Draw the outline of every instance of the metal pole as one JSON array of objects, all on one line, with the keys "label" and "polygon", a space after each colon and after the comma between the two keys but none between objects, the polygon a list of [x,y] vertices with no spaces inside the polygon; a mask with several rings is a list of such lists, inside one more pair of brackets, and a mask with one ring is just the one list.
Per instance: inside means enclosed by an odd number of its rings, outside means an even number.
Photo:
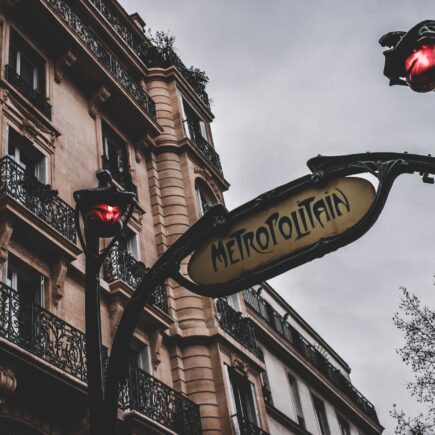
[{"label": "metal pole", "polygon": [[93,234],[85,233],[87,250],[86,255],[85,290],[85,311],[86,333],[87,376],[90,429],[91,435],[103,435],[102,427],[103,419],[103,404],[104,400],[103,377],[102,350],[100,304],[99,286],[100,284],[99,273],[101,264],[99,260],[99,238]]}]

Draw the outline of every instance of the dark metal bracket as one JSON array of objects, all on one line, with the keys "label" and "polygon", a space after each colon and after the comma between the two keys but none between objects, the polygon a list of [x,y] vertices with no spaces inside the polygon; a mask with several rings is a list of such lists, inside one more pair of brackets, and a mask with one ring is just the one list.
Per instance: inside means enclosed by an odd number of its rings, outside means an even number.
[{"label": "dark metal bracket", "polygon": [[[150,295],[156,286],[171,278],[184,287],[197,294],[213,297],[223,296],[233,294],[340,248],[358,239],[370,229],[381,214],[393,184],[397,177],[403,174],[420,173],[424,182],[433,184],[434,180],[430,175],[435,174],[435,157],[404,153],[366,153],[326,157],[320,156],[309,159],[307,164],[312,173],[285,184],[263,194],[230,212],[222,205],[214,206],[169,248],[148,272],[127,304],[117,330],[113,344],[106,379],[106,406],[113,423],[116,421],[119,385],[126,373],[127,363],[125,357],[129,349],[131,338],[140,315]],[[180,272],[182,262],[206,241],[223,233],[236,222],[245,216],[268,207],[282,199],[289,197],[312,187],[318,187],[336,178],[354,175],[368,173],[376,177],[379,183],[373,204],[362,220],[342,234],[324,239],[295,253],[289,255],[252,273],[246,274],[231,282],[217,285],[199,285],[189,279]]]}]

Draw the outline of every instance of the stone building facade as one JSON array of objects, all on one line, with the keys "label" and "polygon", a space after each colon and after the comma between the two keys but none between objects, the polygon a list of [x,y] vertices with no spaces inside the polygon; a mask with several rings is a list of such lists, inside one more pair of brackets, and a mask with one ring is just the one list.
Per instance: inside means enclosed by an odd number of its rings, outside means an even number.
[{"label": "stone building facade", "polygon": [[[1,0],[0,5],[0,221],[0,434],[84,434],[88,432],[84,332],[84,257],[77,243],[72,192],[96,185],[98,172],[109,169],[118,188],[137,191],[140,206],[118,244],[110,252],[101,275],[103,344],[109,349],[125,304],[138,284],[140,270],[151,265],[212,203],[223,202],[222,192],[228,189],[214,145],[210,127],[213,117],[205,90],[170,47],[154,47],[144,36],[144,21],[136,14],[129,16],[116,0]],[[143,311],[131,348],[129,376],[122,389],[119,412],[120,429],[124,434],[324,434],[381,434],[374,407],[349,383],[349,368],[267,284],[227,299],[213,300],[193,294],[170,281],[155,290],[152,301]]]}]

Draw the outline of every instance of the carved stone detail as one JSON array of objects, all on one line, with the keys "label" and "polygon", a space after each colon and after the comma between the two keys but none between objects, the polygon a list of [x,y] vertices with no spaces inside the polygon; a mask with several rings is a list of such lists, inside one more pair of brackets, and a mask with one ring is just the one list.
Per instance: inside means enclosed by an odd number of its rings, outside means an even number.
[{"label": "carved stone detail", "polygon": [[207,183],[220,203],[223,203],[223,197],[222,193],[219,188],[215,182],[213,177],[209,171],[205,168],[197,167],[197,165],[194,169],[194,173],[200,175]]},{"label": "carved stone detail", "polygon": [[64,285],[67,272],[67,263],[61,260],[59,260],[54,266],[52,272],[52,293],[53,303],[56,308],[59,303],[59,301],[63,298],[64,294]]},{"label": "carved stone detail", "polygon": [[231,366],[236,370],[241,373],[244,377],[248,376],[248,364],[244,362],[236,356],[233,354],[231,354]]},{"label": "carved stone detail", "polygon": [[160,330],[156,330],[152,336],[151,343],[151,352],[152,364],[155,371],[161,362],[161,358],[160,353],[163,336],[162,332]]},{"label": "carved stone detail", "polygon": [[62,82],[65,71],[73,65],[77,60],[77,58],[75,54],[70,50],[68,50],[57,62],[55,66],[55,80],[58,84]]},{"label": "carved stone detail", "polygon": [[122,303],[118,300],[114,300],[109,306],[109,314],[111,325],[111,333],[112,337],[114,337],[118,326],[122,315],[124,310],[124,307]]},{"label": "carved stone detail", "polygon": [[0,221],[0,268],[8,258],[8,253],[9,243],[12,235],[13,229],[12,225],[8,222],[4,221]]},{"label": "carved stone detail", "polygon": [[15,391],[17,387],[17,380],[15,374],[12,370],[8,368],[0,367],[0,404],[3,404],[9,396],[11,396]]},{"label": "carved stone detail", "polygon": [[102,104],[110,98],[111,94],[111,93],[106,86],[101,86],[91,100],[89,106],[89,114],[94,118],[96,117]]}]

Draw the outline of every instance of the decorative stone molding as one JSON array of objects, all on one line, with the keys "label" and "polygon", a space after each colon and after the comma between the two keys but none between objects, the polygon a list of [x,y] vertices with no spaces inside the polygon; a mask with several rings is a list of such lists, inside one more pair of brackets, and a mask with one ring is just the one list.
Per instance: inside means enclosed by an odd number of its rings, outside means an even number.
[{"label": "decorative stone molding", "polygon": [[64,285],[67,272],[67,263],[61,260],[59,260],[54,266],[52,272],[52,297],[54,306],[57,307],[59,303],[59,301],[63,298],[64,294]]},{"label": "decorative stone molding", "polygon": [[202,177],[203,179],[209,186],[215,196],[220,203],[223,203],[223,197],[222,193],[215,182],[213,177],[209,171],[205,168],[203,168],[195,166],[194,169],[194,173]]},{"label": "decorative stone molding", "polygon": [[106,86],[101,86],[94,96],[92,98],[89,105],[89,114],[94,118],[96,117],[102,104],[110,98],[111,94],[111,93]]},{"label": "decorative stone molding", "polygon": [[15,374],[12,370],[8,368],[0,367],[0,404],[5,403],[6,399],[12,395],[15,391],[17,387],[17,380]]},{"label": "decorative stone molding", "polygon": [[68,50],[57,62],[55,66],[55,81],[60,84],[62,82],[65,71],[73,65],[77,60],[77,56],[70,50]]},{"label": "decorative stone molding", "polygon": [[247,377],[248,375],[248,364],[244,362],[236,356],[233,354],[231,354],[231,365],[233,368],[244,376]]},{"label": "decorative stone molding", "polygon": [[117,299],[116,298],[109,306],[109,314],[111,326],[111,333],[112,337],[114,337],[118,326],[122,315],[124,310],[124,307],[122,303]]},{"label": "decorative stone molding", "polygon": [[151,352],[152,364],[155,371],[159,365],[161,362],[161,358],[160,353],[163,336],[162,332],[160,330],[156,330],[152,336],[151,341]]},{"label": "decorative stone molding", "polygon": [[9,222],[5,221],[1,221],[0,224],[0,268],[8,258],[8,255],[9,243],[12,235],[13,229],[12,225]]}]

